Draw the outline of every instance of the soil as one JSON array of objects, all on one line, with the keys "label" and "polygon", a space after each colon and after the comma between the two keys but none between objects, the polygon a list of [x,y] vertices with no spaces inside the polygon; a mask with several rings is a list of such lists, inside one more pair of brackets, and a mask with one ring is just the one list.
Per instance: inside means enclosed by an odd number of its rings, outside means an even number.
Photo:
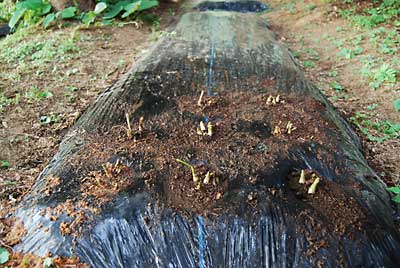
[{"label": "soil", "polygon": [[[32,268],[41,268],[45,267],[46,259],[50,257],[42,258],[32,254],[12,253],[9,261],[5,264],[0,266],[0,268],[12,267],[19,268],[23,268],[27,267]],[[70,258],[55,256],[57,257],[51,257],[51,263],[51,267],[60,268],[88,268],[88,265],[80,262],[79,258],[75,257]]]}]

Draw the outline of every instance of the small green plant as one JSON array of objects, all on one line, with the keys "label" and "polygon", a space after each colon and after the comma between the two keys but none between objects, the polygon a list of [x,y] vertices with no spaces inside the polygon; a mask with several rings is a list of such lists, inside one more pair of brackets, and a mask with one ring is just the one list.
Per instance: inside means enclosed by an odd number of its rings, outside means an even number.
[{"label": "small green plant", "polygon": [[343,91],[344,89],[344,87],[339,83],[335,81],[331,81],[329,84],[331,88],[337,91]]},{"label": "small green plant", "polygon": [[329,77],[337,77],[338,73],[336,70],[331,70],[333,71],[329,71],[328,74]]},{"label": "small green plant", "polygon": [[36,102],[39,102],[43,100],[48,99],[53,97],[53,95],[51,92],[47,91],[42,91],[36,86],[34,86],[25,93],[25,96],[28,100]]},{"label": "small green plant", "polygon": [[6,249],[2,247],[0,247],[0,264],[4,264],[8,262],[10,258],[10,254],[7,249]]},{"label": "small green plant", "polygon": [[189,168],[190,168],[192,174],[192,178],[195,183],[199,181],[199,179],[196,174],[194,166],[180,159],[175,159],[177,162],[182,164],[188,167]]},{"label": "small green plant", "polygon": [[51,115],[45,115],[40,117],[40,123],[42,126],[51,124],[56,123],[58,123],[60,121],[60,117],[58,115],[54,114],[49,114]]},{"label": "small green plant", "polygon": [[400,186],[393,186],[395,187],[391,187],[387,188],[388,190],[389,191],[395,194],[395,195],[392,199],[394,202],[399,203],[400,203]]},{"label": "small green plant", "polygon": [[367,106],[367,108],[370,112],[371,111],[377,108],[379,105],[375,103],[372,104]]},{"label": "small green plant", "polygon": [[10,165],[8,161],[4,160],[0,160],[0,168],[2,169],[6,169],[10,167]]},{"label": "small green plant", "polygon": [[12,105],[16,105],[19,104],[20,98],[21,100],[21,96],[18,92],[14,97],[8,97],[2,92],[0,92],[0,113],[4,108],[4,107]]},{"label": "small green plant", "polygon": [[379,67],[374,70],[371,71],[369,75],[371,80],[370,84],[371,88],[375,89],[379,87],[384,83],[393,84],[391,83],[396,83],[397,79],[396,78],[397,73],[395,69],[391,68],[388,64],[384,63]]},{"label": "small green plant", "polygon": [[369,140],[380,143],[387,140],[394,139],[400,139],[400,124],[396,124],[388,120],[378,120],[374,119],[375,114],[373,113],[368,114],[366,113],[356,112],[350,119],[360,130],[364,135],[368,137]]},{"label": "small green plant", "polygon": [[303,61],[303,66],[307,68],[311,68],[315,67],[315,63],[311,61]]}]

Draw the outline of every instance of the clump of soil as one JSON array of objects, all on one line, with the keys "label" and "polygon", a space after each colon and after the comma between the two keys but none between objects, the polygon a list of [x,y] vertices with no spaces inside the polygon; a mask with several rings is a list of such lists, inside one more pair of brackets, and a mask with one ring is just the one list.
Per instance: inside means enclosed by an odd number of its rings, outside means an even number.
[{"label": "clump of soil", "polygon": [[[79,167],[82,175],[77,182],[83,198],[95,207],[99,207],[121,191],[126,191],[139,181],[143,181],[145,186],[159,200],[165,200],[168,205],[182,211],[190,211],[198,213],[204,213],[211,209],[224,198],[224,193],[237,184],[254,184],[265,170],[274,170],[281,159],[289,159],[290,149],[305,143],[314,142],[335,150],[336,136],[328,136],[326,129],[331,129],[333,134],[336,127],[324,118],[325,106],[310,97],[297,96],[260,95],[244,92],[232,92],[214,96],[203,97],[201,101],[189,96],[182,96],[170,101],[162,112],[146,119],[140,125],[137,117],[130,124],[134,133],[133,138],[128,138],[126,126],[115,127],[100,135],[88,137],[87,146],[71,161],[73,167]],[[112,172],[119,166],[121,172]],[[108,172],[103,166],[108,166]]]}]

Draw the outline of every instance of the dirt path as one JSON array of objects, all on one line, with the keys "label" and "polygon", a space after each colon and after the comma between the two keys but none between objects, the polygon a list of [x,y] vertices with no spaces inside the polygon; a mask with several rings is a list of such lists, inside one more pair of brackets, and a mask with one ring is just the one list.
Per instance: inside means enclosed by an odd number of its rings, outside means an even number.
[{"label": "dirt path", "polygon": [[[389,49],[396,50],[400,41],[396,35],[396,30],[392,25],[370,29],[358,28],[347,20],[341,18],[337,7],[324,1],[288,1],[273,1],[265,1],[273,10],[264,16],[269,21],[272,28],[279,36],[281,41],[289,46],[298,61],[304,68],[306,76],[311,80],[328,96],[330,100],[359,131],[359,135],[364,138],[367,157],[370,163],[387,184],[391,185],[400,183],[400,146],[399,131],[386,139],[383,129],[389,129],[394,125],[399,129],[400,119],[400,112],[395,111],[393,102],[400,97],[400,80],[398,78],[396,83],[383,83],[379,86],[375,85],[376,77],[380,74],[377,70],[385,64],[399,70],[400,58],[395,52],[390,53]],[[381,44],[391,39],[395,44],[384,51]],[[371,141],[382,138],[381,142]]]}]

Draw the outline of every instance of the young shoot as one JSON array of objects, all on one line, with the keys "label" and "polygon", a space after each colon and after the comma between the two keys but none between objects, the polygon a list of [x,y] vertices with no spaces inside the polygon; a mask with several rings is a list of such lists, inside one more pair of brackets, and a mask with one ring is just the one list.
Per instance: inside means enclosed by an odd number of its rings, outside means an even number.
[{"label": "young shoot", "polygon": [[207,135],[211,137],[213,134],[213,126],[211,122],[210,121],[207,125]]},{"label": "young shoot", "polygon": [[299,184],[305,184],[306,182],[305,178],[305,174],[304,170],[301,170],[300,179],[299,180]]},{"label": "young shoot", "polygon": [[198,106],[202,106],[202,99],[204,94],[204,90],[202,90],[200,94],[200,96],[197,103]]},{"label": "young shoot", "polygon": [[213,134],[213,126],[211,122],[208,122],[207,124],[207,128],[203,121],[200,121],[199,127],[197,128],[196,133],[201,136],[207,135],[211,137]]},{"label": "young shoot", "polygon": [[206,131],[206,127],[203,121],[200,121],[200,129],[203,133],[204,132]]},{"label": "young shoot", "polygon": [[266,104],[268,105],[272,105],[270,104],[274,105],[278,104],[280,101],[280,95],[278,95],[275,97],[271,95],[269,95],[269,97],[267,99]]},{"label": "young shoot", "polygon": [[308,194],[315,194],[317,187],[318,183],[320,182],[320,178],[314,175],[313,177],[314,179],[313,183],[311,185],[308,190]]},{"label": "young shoot", "polygon": [[206,175],[203,181],[204,184],[209,184],[210,183],[210,179],[212,174],[209,170],[206,174]]},{"label": "young shoot", "polygon": [[139,125],[138,128],[139,132],[143,132],[144,128],[144,117],[142,117],[144,116],[140,117],[139,121]]},{"label": "young shoot", "polygon": [[273,135],[277,135],[281,134],[281,130],[279,126],[275,126],[273,133]]},{"label": "young shoot", "polygon": [[131,137],[132,139],[133,133],[130,123],[129,113],[124,114],[126,115],[127,127],[127,136],[130,140]]},{"label": "young shoot", "polygon": [[287,123],[286,130],[287,128],[287,133],[289,134],[293,133],[291,132],[297,128],[293,127],[293,125],[290,121]]},{"label": "young shoot", "polygon": [[189,168],[190,168],[192,175],[193,180],[195,183],[199,181],[199,179],[196,174],[195,169],[192,165],[180,159],[175,159],[177,162],[182,164],[188,167]]}]

